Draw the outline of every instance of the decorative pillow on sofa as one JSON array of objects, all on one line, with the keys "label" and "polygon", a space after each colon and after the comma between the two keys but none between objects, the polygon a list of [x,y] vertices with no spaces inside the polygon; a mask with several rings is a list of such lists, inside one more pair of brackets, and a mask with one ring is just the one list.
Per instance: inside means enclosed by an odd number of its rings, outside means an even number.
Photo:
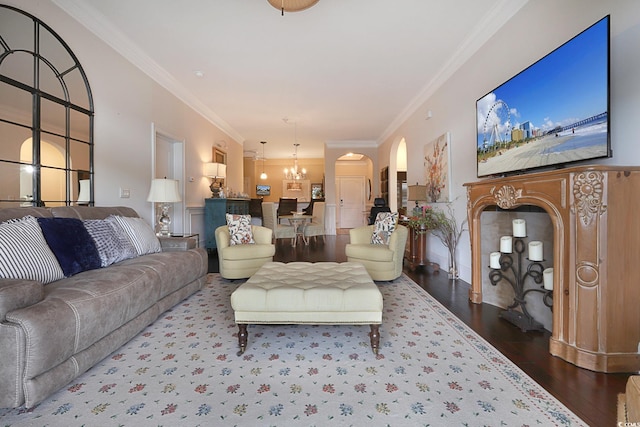
[{"label": "decorative pillow on sofa", "polygon": [[102,268],[120,261],[138,256],[137,251],[127,236],[125,232],[120,226],[116,226],[113,222],[105,220],[84,220],[83,223],[88,232],[95,242],[100,258]]},{"label": "decorative pillow on sofa", "polygon": [[38,218],[37,220],[46,241],[49,247],[56,257],[64,273],[66,278],[86,270],[100,268],[101,264],[99,255],[94,242],[84,226],[81,220],[74,218]]},{"label": "decorative pillow on sofa", "polygon": [[394,232],[398,221],[398,212],[379,212],[377,215],[372,236],[371,243],[376,244],[388,245],[391,234]]},{"label": "decorative pillow on sofa", "polygon": [[226,213],[226,219],[229,230],[230,238],[230,245],[251,244],[255,244],[252,234],[251,223],[251,215],[244,215],[230,214]]},{"label": "decorative pillow on sofa", "polygon": [[111,215],[107,219],[107,221],[111,221],[122,228],[133,245],[138,255],[142,255],[152,253],[161,252],[161,245],[151,226],[142,218],[132,217],[128,217]]},{"label": "decorative pillow on sofa", "polygon": [[64,274],[55,256],[47,244],[35,217],[31,216],[21,218],[0,223],[0,277],[33,280],[46,284],[63,278]]}]

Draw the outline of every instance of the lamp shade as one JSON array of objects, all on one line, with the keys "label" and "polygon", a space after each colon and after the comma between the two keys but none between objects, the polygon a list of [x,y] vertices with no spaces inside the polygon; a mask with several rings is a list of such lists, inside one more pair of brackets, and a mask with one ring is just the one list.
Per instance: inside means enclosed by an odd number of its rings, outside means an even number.
[{"label": "lamp shade", "polygon": [[147,201],[152,202],[167,203],[180,202],[181,200],[178,187],[178,181],[164,178],[162,179],[153,179]]},{"label": "lamp shade", "polygon": [[204,166],[204,175],[211,178],[226,178],[226,165],[221,163],[206,163]]},{"label": "lamp shade", "polygon": [[407,199],[417,201],[428,201],[427,196],[427,185],[418,185],[414,185],[408,186],[408,195]]},{"label": "lamp shade", "polygon": [[79,181],[79,192],[78,196],[77,203],[89,203],[90,201],[90,180],[88,179],[83,179]]},{"label": "lamp shade", "polygon": [[282,10],[287,12],[291,12],[300,11],[308,8],[316,4],[320,0],[267,0],[271,5],[277,9]]}]

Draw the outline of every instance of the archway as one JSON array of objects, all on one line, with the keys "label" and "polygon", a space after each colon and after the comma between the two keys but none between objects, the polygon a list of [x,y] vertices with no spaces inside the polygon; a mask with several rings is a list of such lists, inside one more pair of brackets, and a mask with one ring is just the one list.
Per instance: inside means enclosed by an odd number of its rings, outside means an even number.
[{"label": "archway", "polygon": [[407,146],[404,137],[396,137],[391,146],[389,156],[389,165],[388,190],[389,198],[388,203],[391,211],[399,211],[406,207],[407,175]]}]

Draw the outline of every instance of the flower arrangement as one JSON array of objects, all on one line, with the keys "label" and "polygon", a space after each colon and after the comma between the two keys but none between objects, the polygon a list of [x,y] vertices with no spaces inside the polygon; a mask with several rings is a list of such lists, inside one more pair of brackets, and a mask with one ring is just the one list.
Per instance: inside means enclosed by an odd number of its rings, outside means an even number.
[{"label": "flower arrangement", "polygon": [[430,232],[439,239],[449,252],[449,277],[456,280],[459,273],[457,267],[456,253],[459,240],[463,232],[466,231],[465,225],[467,221],[466,219],[459,225],[456,219],[451,204],[447,204],[447,211],[436,209],[428,205],[422,207],[422,212],[414,211],[414,215],[409,218],[408,225],[416,231],[416,235]]},{"label": "flower arrangement", "polygon": [[428,206],[422,206],[422,210],[420,214],[415,210],[420,208],[414,209],[414,216],[409,217],[408,224],[409,227],[415,229],[417,233],[425,233],[432,230],[436,229],[439,225],[438,217],[438,213],[434,211],[432,207],[427,205]]}]

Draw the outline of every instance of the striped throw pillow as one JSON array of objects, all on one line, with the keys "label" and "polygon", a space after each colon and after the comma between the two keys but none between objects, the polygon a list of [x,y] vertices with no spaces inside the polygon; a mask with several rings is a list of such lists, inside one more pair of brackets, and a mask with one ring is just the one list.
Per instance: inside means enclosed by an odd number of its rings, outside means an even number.
[{"label": "striped throw pillow", "polygon": [[95,242],[101,261],[101,266],[104,267],[120,261],[138,256],[137,251],[122,228],[112,222],[104,220],[84,220],[83,223],[88,232]]},{"label": "striped throw pillow", "polygon": [[63,278],[64,274],[55,256],[46,242],[36,218],[32,216],[25,217],[0,223],[0,278],[7,278],[24,279],[38,281],[46,284]]},{"label": "striped throw pillow", "polygon": [[136,250],[138,255],[142,255],[152,253],[161,252],[161,245],[151,226],[142,218],[128,217],[111,215],[107,220],[112,221],[120,226],[124,231]]}]

